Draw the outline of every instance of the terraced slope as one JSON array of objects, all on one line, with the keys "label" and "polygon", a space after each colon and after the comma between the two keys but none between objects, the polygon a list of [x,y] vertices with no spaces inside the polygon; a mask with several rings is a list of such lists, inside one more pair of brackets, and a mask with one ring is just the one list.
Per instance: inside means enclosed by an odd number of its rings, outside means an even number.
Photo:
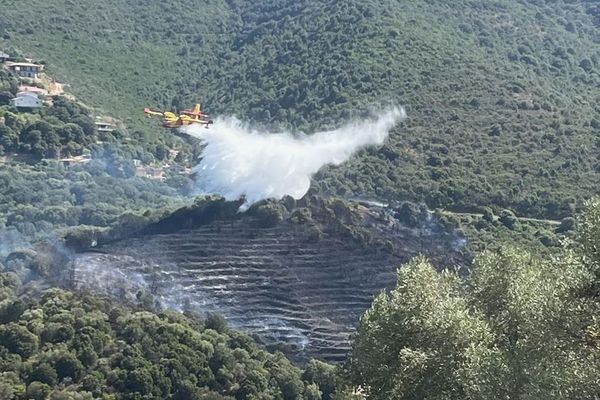
[{"label": "terraced slope", "polygon": [[455,250],[461,243],[457,236],[439,231],[434,223],[414,230],[403,227],[386,211],[360,207],[362,227],[368,229],[376,237],[388,239],[386,246],[363,248],[357,240],[349,240],[338,227],[319,236],[315,226],[304,224],[298,225],[285,221],[273,227],[260,227],[257,219],[251,216],[229,221],[220,220],[171,233],[147,235],[102,247],[99,252],[80,254],[75,262],[75,280],[80,288],[102,288],[117,296],[134,296],[139,290],[153,293],[160,307],[222,313],[233,326],[257,335],[267,345],[282,349],[299,360],[316,357],[331,361],[342,360],[349,350],[348,339],[363,312],[367,309],[376,293],[395,284],[395,271],[400,264],[421,251],[439,260],[441,264],[461,264],[462,258]]}]

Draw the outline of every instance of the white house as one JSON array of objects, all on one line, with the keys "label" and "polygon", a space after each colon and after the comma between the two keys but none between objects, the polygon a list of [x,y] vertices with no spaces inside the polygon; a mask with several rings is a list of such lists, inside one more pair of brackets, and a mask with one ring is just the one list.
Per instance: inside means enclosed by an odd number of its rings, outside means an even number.
[{"label": "white house", "polygon": [[38,98],[35,93],[27,92],[19,92],[15,98],[11,99],[10,104],[15,107],[20,108],[38,108],[42,106],[42,100]]},{"label": "white house", "polygon": [[28,62],[6,62],[5,67],[9,70],[20,76],[20,77],[37,79],[39,75],[43,71],[44,65],[36,64]]},{"label": "white house", "polygon": [[7,54],[1,51],[0,52],[0,62],[4,62],[9,60],[11,57]]},{"label": "white house", "polygon": [[114,129],[113,125],[109,122],[101,120],[97,120],[95,123],[98,132],[112,132],[115,130]]}]

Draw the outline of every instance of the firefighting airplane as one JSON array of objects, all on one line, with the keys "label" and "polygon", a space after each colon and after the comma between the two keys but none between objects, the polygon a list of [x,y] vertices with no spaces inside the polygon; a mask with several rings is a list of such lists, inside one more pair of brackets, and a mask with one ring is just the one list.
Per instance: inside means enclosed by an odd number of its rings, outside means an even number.
[{"label": "firefighting airplane", "polygon": [[213,122],[207,115],[201,111],[200,104],[196,104],[194,108],[182,111],[179,115],[169,111],[156,111],[149,108],[144,108],[144,113],[150,116],[155,116],[162,117],[163,121],[162,127],[171,129],[175,129],[194,124],[204,125],[207,129]]}]

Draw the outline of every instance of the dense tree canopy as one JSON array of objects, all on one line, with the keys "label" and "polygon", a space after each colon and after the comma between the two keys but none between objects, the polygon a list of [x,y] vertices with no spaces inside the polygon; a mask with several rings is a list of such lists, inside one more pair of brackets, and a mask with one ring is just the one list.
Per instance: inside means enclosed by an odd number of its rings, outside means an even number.
[{"label": "dense tree canopy", "polygon": [[[499,0],[480,5],[458,0],[449,8],[445,2],[412,0],[399,5],[388,1],[302,2],[283,0],[264,2],[214,1],[191,9],[186,2],[112,0],[71,2],[68,8],[54,1],[34,0],[28,4],[39,12],[36,22],[30,20],[22,2],[10,1],[1,17],[0,45],[9,53],[39,57],[51,75],[67,82],[82,101],[123,120],[127,128],[108,134],[94,131],[91,109],[64,97],[55,98],[52,106],[29,114],[0,105],[0,152],[22,151],[37,158],[92,152],[92,181],[104,172],[115,178],[130,178],[135,172],[134,162],[193,164],[200,150],[142,119],[144,105],[180,109],[200,100],[207,111],[222,115],[234,114],[261,127],[311,131],[331,127],[349,119],[363,117],[391,102],[406,106],[409,118],[394,130],[384,147],[363,150],[340,167],[324,167],[312,184],[323,193],[426,203],[429,207],[479,213],[487,206],[501,221],[466,221],[472,242],[494,242],[499,235],[517,243],[527,241],[553,247],[559,244],[552,227],[527,225],[516,217],[531,216],[556,220],[570,217],[599,186],[596,133],[600,127],[597,102],[599,48],[596,7],[592,1],[566,2]],[[93,202],[79,223],[101,226],[125,211],[120,205],[114,214],[102,203],[99,217],[92,216]],[[0,74],[0,104],[17,92],[17,79],[3,69]],[[166,183],[187,195],[189,179],[180,173],[168,173]],[[19,232],[39,230],[36,221],[28,220],[33,226],[20,227]],[[156,198],[151,192],[158,185],[148,185],[141,196]],[[73,192],[78,202],[87,202],[79,187]],[[159,202],[145,201],[147,208],[164,206],[163,196]],[[174,160],[169,159],[169,150],[179,151]],[[62,225],[72,225],[72,217]]]},{"label": "dense tree canopy", "polygon": [[[518,215],[558,219],[570,216],[600,184],[597,158],[599,60],[598,8],[594,0],[566,1],[493,0],[480,4],[465,0],[451,2],[415,0],[401,2],[352,0],[343,2],[279,0],[265,1],[214,0],[193,8],[185,1],[84,0],[65,7],[57,0],[33,0],[27,3],[10,0],[0,20],[3,32],[0,46],[21,48],[47,62],[47,70],[72,84],[72,89],[82,100],[125,120],[130,127],[146,132],[140,147],[168,140],[141,118],[144,105],[180,109],[199,100],[207,111],[223,115],[235,115],[262,127],[314,131],[362,116],[393,102],[407,107],[408,119],[394,130],[384,148],[364,150],[348,164],[325,170],[316,178],[323,192],[425,202],[430,206],[466,211],[492,205],[496,212],[509,208]],[[32,151],[45,152],[36,145],[37,133],[30,137]],[[38,12],[36,20],[29,18],[25,4]]]},{"label": "dense tree canopy", "polygon": [[17,297],[18,280],[13,273],[0,273],[0,370],[0,398],[5,399],[134,399],[277,399],[286,400],[301,399],[312,400],[345,398],[334,367],[315,361],[311,362],[304,374],[280,353],[272,354],[260,349],[250,337],[229,329],[221,323],[215,331],[215,317],[203,320],[195,316],[170,311],[156,314],[147,311],[131,309],[97,297],[54,289],[46,291],[39,300],[27,299],[26,304]]},{"label": "dense tree canopy", "polygon": [[399,269],[397,286],[392,292],[379,295],[362,319],[354,346],[350,369],[353,383],[364,388],[372,399],[487,399],[491,398],[556,399],[594,398],[600,389],[600,352],[597,315],[599,310],[597,252],[600,202],[596,201],[589,205],[587,213],[582,217],[578,241],[572,250],[564,249],[560,257],[542,259],[526,251],[511,248],[481,254],[476,259],[466,280],[451,272],[438,273],[424,258],[415,260]]}]

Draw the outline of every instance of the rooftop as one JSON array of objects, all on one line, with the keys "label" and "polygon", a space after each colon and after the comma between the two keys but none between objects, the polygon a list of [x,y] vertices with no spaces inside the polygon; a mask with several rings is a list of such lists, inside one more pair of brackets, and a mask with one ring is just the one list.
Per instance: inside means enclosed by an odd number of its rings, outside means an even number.
[{"label": "rooftop", "polygon": [[21,91],[16,94],[16,97],[21,97],[28,96],[36,98],[38,98],[38,96],[36,92],[26,91]]},{"label": "rooftop", "polygon": [[8,67],[14,66],[23,67],[34,67],[43,68],[43,65],[39,64],[36,64],[28,62],[7,62],[6,65]]},{"label": "rooftop", "polygon": [[65,164],[82,164],[90,162],[91,158],[91,156],[86,154],[77,156],[61,158],[58,161]]},{"label": "rooftop", "polygon": [[106,120],[98,119],[94,122],[96,127],[99,132],[110,132],[114,131],[114,124]]}]

